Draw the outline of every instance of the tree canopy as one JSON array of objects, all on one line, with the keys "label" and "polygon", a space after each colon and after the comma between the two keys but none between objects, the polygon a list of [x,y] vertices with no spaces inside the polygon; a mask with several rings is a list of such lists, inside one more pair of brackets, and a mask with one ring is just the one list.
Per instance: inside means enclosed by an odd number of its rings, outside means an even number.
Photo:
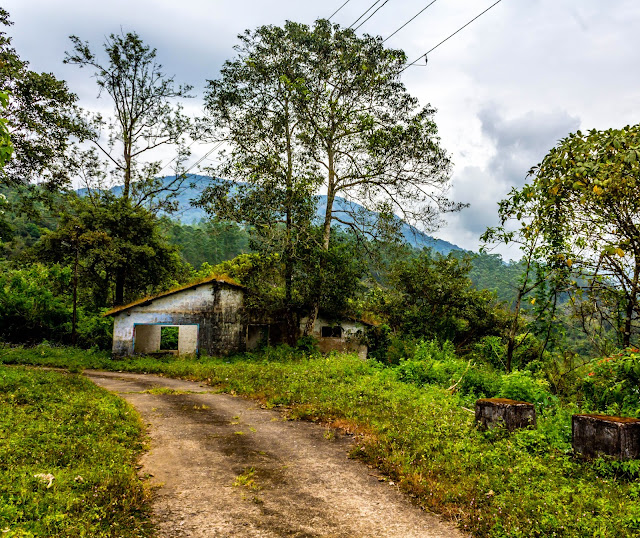
[{"label": "tree canopy", "polygon": [[[106,144],[99,136],[99,130],[92,139],[111,165],[113,178],[122,184],[122,197],[126,199],[131,197],[136,203],[153,202],[167,209],[166,197],[169,192],[176,192],[184,179],[180,168],[188,154],[184,139],[190,126],[190,121],[183,113],[178,99],[189,97],[190,86],[176,86],[173,78],[163,73],[161,65],[156,62],[156,50],[146,45],[136,33],[130,32],[122,35],[112,34],[104,41],[104,53],[107,59],[102,59],[92,51],[89,44],[72,35],[73,51],[67,52],[64,62],[93,69],[100,96],[103,91],[111,98],[114,108],[114,117],[107,122],[108,136]],[[175,180],[168,185],[162,182],[159,176],[163,168],[161,160],[144,159],[159,147],[177,146],[177,154],[173,162],[176,169]],[[93,123],[99,128],[105,123],[102,117],[96,116]]]},{"label": "tree canopy", "polygon": [[640,310],[638,295],[640,285],[640,125],[619,129],[578,131],[561,140],[531,172],[532,181],[521,189],[512,191],[509,198],[501,203],[502,219],[516,218],[525,237],[538,238],[537,256],[547,269],[555,271],[559,282],[572,294],[572,301],[586,328],[615,329],[619,343],[628,347],[633,336],[637,336],[637,321]]},{"label": "tree canopy", "polygon": [[[39,73],[29,69],[29,63],[21,58],[12,45],[12,40],[5,31],[0,31],[0,92],[9,96],[2,117],[6,119],[11,135],[11,141],[14,148],[13,158],[7,161],[0,174],[0,185],[22,185],[35,182],[44,183],[52,190],[69,183],[70,154],[69,150],[74,138],[85,139],[91,135],[91,129],[78,113],[77,96],[69,90],[66,82],[56,79],[52,73]],[[7,11],[0,7],[0,25],[7,27],[12,24]],[[8,146],[2,143],[3,155]]]},{"label": "tree canopy", "polygon": [[[327,190],[327,203],[317,247],[325,251],[329,249],[332,225],[339,221],[360,235],[382,230],[393,231],[398,215],[424,228],[436,228],[440,212],[460,209],[446,198],[449,176],[450,160],[440,145],[432,106],[420,107],[398,79],[407,59],[402,51],[385,48],[380,37],[364,36],[319,19],[313,27],[288,21],[283,27],[266,26],[241,34],[237,58],[224,64],[219,80],[210,81],[206,97],[207,117],[202,125],[207,132],[228,145],[221,153],[222,164],[215,173],[246,183],[233,188],[234,199],[245,215],[268,216],[268,222],[285,221],[285,261],[293,258],[292,234],[293,229],[301,230],[312,214],[308,202],[318,189]],[[337,195],[354,200],[381,216],[377,222],[344,208],[335,208],[334,202]],[[203,202],[224,210],[219,182],[217,187],[205,192]],[[308,329],[317,315],[320,299],[319,294],[311,304]]]}]

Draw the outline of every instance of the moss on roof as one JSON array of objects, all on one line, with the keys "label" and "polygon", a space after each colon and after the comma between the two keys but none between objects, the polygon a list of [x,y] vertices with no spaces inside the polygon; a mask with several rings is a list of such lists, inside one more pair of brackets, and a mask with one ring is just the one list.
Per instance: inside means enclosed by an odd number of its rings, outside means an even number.
[{"label": "moss on roof", "polygon": [[232,278],[224,274],[219,274],[199,279],[152,296],[147,296],[127,304],[115,307],[109,310],[103,314],[104,318],[129,309],[133,307],[147,303],[159,298],[167,296],[208,283],[214,282],[218,282],[244,289],[242,285]]}]

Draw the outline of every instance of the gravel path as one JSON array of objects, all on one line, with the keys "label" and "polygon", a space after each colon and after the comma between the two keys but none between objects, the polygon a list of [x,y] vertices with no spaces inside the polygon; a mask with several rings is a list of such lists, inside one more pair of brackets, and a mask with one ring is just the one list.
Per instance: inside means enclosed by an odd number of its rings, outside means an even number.
[{"label": "gravel path", "polygon": [[450,538],[463,536],[454,526],[412,505],[408,498],[362,463],[346,457],[352,439],[341,434],[327,435],[327,430],[321,426],[305,422],[284,420],[279,412],[263,409],[255,402],[224,394],[213,394],[210,387],[198,383],[143,374],[85,371],[86,376],[99,385],[120,395],[135,407],[149,426],[151,441],[150,451],[142,457],[142,472],[151,475],[152,484],[159,486],[153,502],[154,517],[160,537],[365,537],[434,537]]}]

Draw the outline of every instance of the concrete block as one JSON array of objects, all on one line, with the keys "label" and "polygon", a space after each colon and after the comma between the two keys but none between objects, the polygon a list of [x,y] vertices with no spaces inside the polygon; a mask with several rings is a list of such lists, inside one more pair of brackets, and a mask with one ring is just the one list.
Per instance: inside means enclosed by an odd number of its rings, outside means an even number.
[{"label": "concrete block", "polygon": [[573,450],[586,457],[595,457],[599,455],[609,455],[621,460],[640,459],[640,419],[591,414],[580,414],[572,416]]},{"label": "concrete block", "polygon": [[476,400],[475,413],[475,420],[484,428],[489,428],[500,423],[504,424],[507,430],[511,431],[529,426],[536,427],[536,416],[533,404],[504,398],[490,398]]}]

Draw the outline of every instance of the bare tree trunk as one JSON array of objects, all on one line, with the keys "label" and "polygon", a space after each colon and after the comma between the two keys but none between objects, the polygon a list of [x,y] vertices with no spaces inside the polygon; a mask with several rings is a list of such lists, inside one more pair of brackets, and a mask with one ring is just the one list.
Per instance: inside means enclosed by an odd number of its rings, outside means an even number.
[{"label": "bare tree trunk", "polygon": [[509,332],[508,339],[506,362],[505,366],[507,373],[511,373],[513,355],[515,348],[515,342],[519,325],[519,315],[521,308],[522,294],[522,290],[518,290],[514,315]]},{"label": "bare tree trunk", "polygon": [[115,304],[120,305],[124,304],[124,298],[125,276],[125,268],[118,268],[116,272],[115,291]]},{"label": "bare tree trunk", "polygon": [[[333,211],[333,206],[335,199],[335,179],[333,154],[330,150],[328,154],[329,170],[327,201],[323,227],[322,244],[322,248],[326,253],[329,249],[331,231],[331,227]],[[319,312],[319,308],[322,290],[322,286],[319,286],[310,308],[309,314],[304,331],[304,335],[306,336],[311,334]]]},{"label": "bare tree trunk", "polygon": [[640,275],[640,267],[637,263],[634,271],[634,275],[625,311],[625,318],[623,338],[623,345],[625,348],[630,346],[633,315],[636,308],[637,303],[638,283]]}]

